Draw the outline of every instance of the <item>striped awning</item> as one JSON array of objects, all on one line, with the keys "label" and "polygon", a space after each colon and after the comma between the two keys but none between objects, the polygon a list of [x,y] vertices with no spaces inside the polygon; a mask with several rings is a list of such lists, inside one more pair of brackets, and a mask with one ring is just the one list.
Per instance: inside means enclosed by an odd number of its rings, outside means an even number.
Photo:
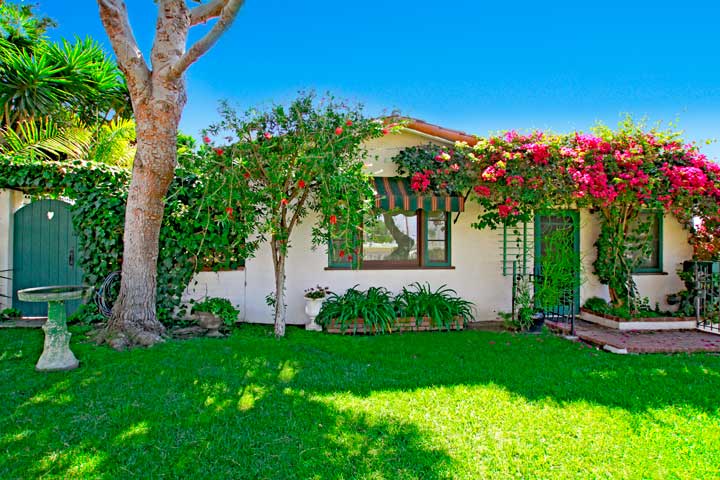
[{"label": "striped awning", "polygon": [[464,198],[460,196],[438,195],[431,193],[427,193],[423,194],[413,191],[410,186],[409,178],[401,177],[373,177],[372,179],[374,188],[376,192],[375,202],[377,207],[383,210],[403,209],[412,211],[420,209],[428,211],[436,211],[459,212],[464,211]]}]

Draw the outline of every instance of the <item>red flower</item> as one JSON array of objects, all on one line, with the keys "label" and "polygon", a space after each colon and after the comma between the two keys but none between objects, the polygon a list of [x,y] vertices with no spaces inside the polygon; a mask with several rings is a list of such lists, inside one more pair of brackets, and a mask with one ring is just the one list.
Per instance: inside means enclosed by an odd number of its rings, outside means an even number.
[{"label": "red flower", "polygon": [[206,145],[207,144],[211,143],[211,139],[207,136],[205,136],[203,137],[203,141]]},{"label": "red flower", "polygon": [[226,207],[225,210],[229,218],[232,218],[233,214],[233,208],[231,207]]},{"label": "red flower", "polygon": [[335,225],[337,223],[337,219],[336,215],[331,215],[329,218],[329,220],[330,224]]},{"label": "red flower", "polygon": [[486,186],[480,185],[478,185],[474,187],[474,191],[479,195],[483,197],[489,197],[491,193],[490,189]]},{"label": "red flower", "polygon": [[216,148],[215,151],[218,156],[222,156],[224,152],[225,151],[221,148]]},{"label": "red flower", "polygon": [[343,132],[343,128],[341,127],[337,127],[335,130],[335,134],[337,135],[341,135]]},{"label": "red flower", "polygon": [[249,179],[251,175],[250,174],[249,172],[246,172],[243,174],[244,178]]},{"label": "red flower", "polygon": [[303,179],[302,181],[302,179],[298,181],[298,187],[302,189],[305,188],[306,184]]},{"label": "red flower", "polygon": [[285,198],[284,197],[281,201],[281,205],[288,205],[288,200]]},{"label": "red flower", "polygon": [[382,134],[385,135],[387,135],[389,133],[389,129],[385,128],[382,129]]},{"label": "red flower", "polygon": [[273,138],[272,137],[271,133],[267,132],[265,132],[264,135],[265,138],[269,140],[269,139]]},{"label": "red flower", "polygon": [[347,120],[345,124],[347,125],[345,126],[352,126],[353,124],[352,120]]},{"label": "red flower", "polygon": [[347,259],[349,260],[347,261],[352,261],[353,257],[352,255],[348,255]]},{"label": "red flower", "polygon": [[346,255],[345,254],[344,250],[340,250],[338,255],[339,255],[340,258],[342,258]]}]

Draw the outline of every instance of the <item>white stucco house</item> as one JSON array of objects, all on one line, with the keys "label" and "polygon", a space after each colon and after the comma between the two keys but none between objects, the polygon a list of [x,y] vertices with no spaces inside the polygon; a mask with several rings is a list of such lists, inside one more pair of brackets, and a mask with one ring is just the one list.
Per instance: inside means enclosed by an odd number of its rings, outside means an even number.
[{"label": "white stucco house", "polygon": [[[413,282],[428,282],[434,287],[446,285],[474,303],[476,321],[497,320],[498,312],[511,310],[512,262],[515,258],[508,231],[472,228],[480,207],[472,200],[417,197],[397,175],[393,157],[406,147],[431,143],[443,146],[473,139],[465,133],[414,120],[399,133],[371,140],[366,145],[370,160],[365,167],[382,195],[377,204],[394,211],[366,230],[366,238],[362,238],[364,259],[360,269],[353,269],[329,248],[311,248],[311,229],[315,219],[311,216],[294,231],[287,261],[287,316],[289,324],[305,324],[303,291],[318,284],[340,293],[351,287],[383,286],[395,292]],[[56,200],[32,202],[20,192],[0,189],[0,310],[16,304],[15,291],[21,287],[81,282],[82,273],[74,261],[78,247],[65,229],[46,229],[62,220],[63,203]],[[273,315],[264,298],[273,291],[274,280],[270,250],[267,243],[237,271],[199,272],[187,290],[186,298],[225,297],[240,308],[242,322],[270,323]],[[655,236],[654,251],[635,278],[641,296],[667,310],[666,296],[685,288],[676,271],[692,254],[687,232],[673,217],[659,215],[653,230]],[[568,213],[576,230],[576,248],[582,259],[583,281],[579,294],[580,303],[593,296],[608,298],[608,288],[600,284],[592,273],[595,256],[594,244],[599,232],[598,222],[586,209]],[[538,241],[545,222],[558,221],[558,217],[539,218],[523,232],[524,241],[530,246]],[[43,268],[50,258],[36,258],[37,247],[67,267],[53,270]],[[398,248],[397,238],[407,238],[407,248]]]},{"label": "white stucco house", "polygon": [[[385,194],[378,203],[388,208],[395,207],[392,218],[377,223],[378,227],[366,230],[367,238],[362,239],[364,260],[360,269],[347,268],[330,248],[311,248],[311,227],[315,220],[311,215],[294,231],[287,260],[287,318],[289,324],[304,324],[307,320],[304,311],[304,290],[319,284],[340,293],[351,287],[383,286],[395,292],[413,282],[428,282],[434,287],[446,285],[474,303],[476,321],[498,320],[498,312],[511,310],[512,267],[513,253],[507,238],[508,231],[472,228],[480,208],[473,200],[448,202],[443,199],[419,198],[399,179],[392,158],[406,147],[425,144],[452,145],[457,141],[468,141],[473,138],[464,133],[415,120],[409,122],[400,133],[371,140],[365,145],[369,153],[366,169],[373,177],[378,191]],[[272,323],[272,312],[264,300],[274,287],[274,278],[269,245],[263,245],[240,271],[200,272],[188,289],[187,297],[198,299],[208,296],[226,297],[240,308],[242,321],[253,323]],[[640,295],[667,310],[666,295],[685,289],[676,272],[683,262],[692,258],[692,249],[688,242],[688,232],[671,216],[658,214],[653,230],[654,240],[653,252],[635,277]],[[580,290],[580,304],[593,295],[609,299],[608,289],[595,278],[592,266],[595,256],[594,244],[599,233],[599,223],[588,210],[578,210],[566,214],[575,224],[578,251],[582,260],[583,281]],[[386,230],[394,224],[406,236],[412,238],[411,247],[400,256],[392,253],[398,246]],[[538,242],[543,223],[557,221],[558,217],[537,218],[523,233],[530,244]],[[388,200],[389,191],[395,195]]]}]

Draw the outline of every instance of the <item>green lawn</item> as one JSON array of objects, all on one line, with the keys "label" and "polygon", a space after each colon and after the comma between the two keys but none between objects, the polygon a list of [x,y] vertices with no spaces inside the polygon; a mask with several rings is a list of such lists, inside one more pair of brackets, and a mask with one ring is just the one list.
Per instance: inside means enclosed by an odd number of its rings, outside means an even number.
[{"label": "green lawn", "polygon": [[338,337],[289,329],[287,339],[275,340],[267,327],[244,326],[230,338],[174,341],[145,350],[119,352],[85,343],[78,332],[72,341],[82,368],[68,373],[39,374],[32,371],[42,344],[42,330],[0,330],[0,478],[388,478],[720,478],[720,355],[616,356],[547,335],[529,336],[482,332],[423,333],[373,337]]}]

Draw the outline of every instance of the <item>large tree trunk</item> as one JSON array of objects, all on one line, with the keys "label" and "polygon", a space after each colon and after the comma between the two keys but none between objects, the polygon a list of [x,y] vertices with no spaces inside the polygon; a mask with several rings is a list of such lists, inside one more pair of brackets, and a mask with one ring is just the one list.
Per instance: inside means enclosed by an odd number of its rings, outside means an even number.
[{"label": "large tree trunk", "polygon": [[[126,77],[136,121],[137,149],[126,209],[123,260],[120,291],[105,333],[101,338],[117,348],[135,344],[150,345],[160,340],[165,328],[156,318],[157,276],[157,262],[159,246],[159,234],[164,212],[164,198],[174,174],[176,159],[176,140],[179,121],[186,102],[184,75],[186,69],[213,46],[234,20],[245,0],[212,0],[189,7],[184,0],[157,0],[158,13],[151,55],[152,71],[148,66],[133,34],[124,0],[97,0],[101,20],[111,42],[120,67]],[[194,45],[187,48],[188,33],[192,26],[202,24],[212,19],[218,20]]]},{"label": "large tree trunk", "polygon": [[275,294],[274,331],[276,337],[281,337],[285,336],[286,318],[285,293],[285,265],[286,255],[277,239],[273,237],[271,241],[275,275]]},{"label": "large tree trunk", "polygon": [[172,102],[155,101],[146,115],[137,114],[137,148],[125,214],[124,248],[120,289],[107,330],[107,341],[115,348],[137,345],[149,346],[161,340],[166,330],[156,317],[157,279],[157,263],[159,252],[159,235],[164,213],[164,199],[174,175],[176,160],[177,129],[185,99],[183,82],[177,82],[170,94]]}]

